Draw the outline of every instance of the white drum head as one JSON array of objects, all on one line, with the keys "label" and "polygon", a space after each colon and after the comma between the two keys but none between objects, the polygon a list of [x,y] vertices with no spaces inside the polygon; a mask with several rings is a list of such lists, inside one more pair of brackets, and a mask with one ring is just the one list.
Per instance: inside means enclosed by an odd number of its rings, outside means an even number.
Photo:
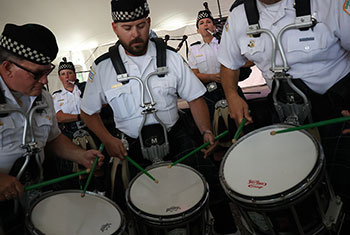
[{"label": "white drum head", "polygon": [[271,126],[262,130],[257,130],[256,133],[252,133],[230,148],[225,157],[224,164],[222,167],[223,177],[230,189],[239,194],[251,197],[259,197],[275,195],[284,192],[302,182],[314,168],[318,158],[318,152],[314,142],[309,136],[300,131],[271,135],[270,132],[282,129],[280,126]]},{"label": "white drum head", "polygon": [[48,235],[62,235],[66,234],[83,235],[111,234],[115,232],[120,228],[122,219],[119,211],[110,203],[101,197],[88,194],[88,192],[82,199],[80,190],[76,192],[70,192],[58,193],[45,198],[37,203],[31,212],[31,220],[35,228]]},{"label": "white drum head", "polygon": [[130,187],[129,200],[139,209],[144,212],[154,215],[164,216],[180,214],[190,209],[198,203],[203,198],[205,190],[205,185],[201,177],[195,172],[189,168],[182,166],[176,165],[170,169],[166,165],[162,166],[158,166],[147,171],[160,182],[157,184],[144,174],[140,175],[133,183]]}]

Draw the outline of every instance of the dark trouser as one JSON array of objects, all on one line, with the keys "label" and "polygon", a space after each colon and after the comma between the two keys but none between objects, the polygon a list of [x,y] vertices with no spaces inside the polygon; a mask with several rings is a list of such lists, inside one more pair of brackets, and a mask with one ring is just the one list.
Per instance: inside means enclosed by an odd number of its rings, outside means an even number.
[{"label": "dark trouser", "polygon": [[21,235],[26,234],[25,232],[24,217],[24,213],[20,205],[19,209],[17,214],[14,213],[14,202],[15,201],[12,200],[8,201],[4,201],[0,202],[0,234],[2,233],[1,229],[2,229],[5,235]]},{"label": "dark trouser", "polygon": [[[202,153],[198,152],[180,163],[188,165],[200,172],[205,178],[209,185],[210,190],[209,197],[209,202],[211,211],[215,220],[215,229],[219,230],[220,233],[227,233],[236,231],[236,229],[227,198],[220,184],[218,174],[218,169],[210,158],[204,159]],[[190,133],[194,131],[189,128],[192,124],[187,123],[181,118],[172,128],[168,135],[170,146],[170,154],[165,157],[163,161],[170,161],[174,162],[193,150],[199,146],[192,137],[194,133]],[[142,156],[139,140],[128,138],[130,148],[128,152],[130,157],[144,168],[152,164],[150,161],[144,159]],[[130,165],[129,168],[131,178],[135,177],[139,170]]]}]

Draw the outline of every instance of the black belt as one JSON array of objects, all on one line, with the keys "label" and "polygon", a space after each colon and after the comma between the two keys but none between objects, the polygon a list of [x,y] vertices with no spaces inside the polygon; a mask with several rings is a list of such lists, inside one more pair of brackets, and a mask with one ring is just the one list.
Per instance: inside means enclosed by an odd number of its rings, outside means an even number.
[{"label": "black belt", "polygon": [[60,123],[59,126],[61,129],[67,129],[72,131],[81,129],[85,127],[86,127],[85,123],[81,121],[76,121],[74,122]]}]

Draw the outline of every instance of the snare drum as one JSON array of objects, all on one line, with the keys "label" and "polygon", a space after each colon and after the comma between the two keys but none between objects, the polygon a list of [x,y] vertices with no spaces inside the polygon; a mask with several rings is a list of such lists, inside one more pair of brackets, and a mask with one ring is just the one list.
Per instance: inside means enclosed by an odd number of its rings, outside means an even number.
[{"label": "snare drum", "polygon": [[109,234],[119,235],[124,234],[125,225],[125,221],[123,213],[116,204],[107,198],[97,194],[89,192],[86,192],[85,197],[81,197],[81,191],[77,190],[65,190],[45,194],[34,203],[26,217],[26,226],[31,234],[66,235],[64,234],[87,235]]},{"label": "snare drum", "polygon": [[148,235],[196,235],[205,234],[207,228],[206,223],[208,220],[208,204],[209,190],[208,185],[204,178],[200,173],[188,166],[180,164],[175,165],[171,168],[167,168],[170,162],[164,162],[150,166],[146,169],[153,177],[159,181],[158,185],[143,173],[139,173],[130,183],[126,193],[127,206],[131,212],[134,222],[137,234]]},{"label": "snare drum", "polygon": [[291,127],[291,125],[281,124],[265,127],[251,132],[232,145],[225,155],[220,168],[220,181],[226,193],[232,201],[234,201],[242,215],[245,226],[250,233],[255,234],[317,234],[322,231],[335,229],[337,220],[341,213],[342,202],[339,197],[335,196],[325,173],[325,163],[323,151],[319,143],[306,131],[296,131],[274,135],[270,132]]}]

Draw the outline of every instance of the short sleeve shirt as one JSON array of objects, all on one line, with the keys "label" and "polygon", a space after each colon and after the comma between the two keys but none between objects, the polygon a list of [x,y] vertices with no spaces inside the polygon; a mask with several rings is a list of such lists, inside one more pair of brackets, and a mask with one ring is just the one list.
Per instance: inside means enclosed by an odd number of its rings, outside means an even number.
[{"label": "short sleeve shirt", "polygon": [[[143,117],[142,113],[143,109],[140,105],[142,98],[145,103],[150,102],[150,98],[146,92],[144,92],[144,98],[141,97],[141,87],[139,82],[132,78],[127,84],[123,84],[117,81],[117,75],[110,59],[108,58],[99,63],[92,66],[82,101],[81,108],[85,113],[91,115],[99,112],[103,104],[109,104],[113,111],[116,128],[133,138],[138,137],[138,130],[141,125]],[[171,128],[179,118],[178,114],[177,103],[178,96],[189,102],[201,97],[205,93],[206,89],[193,73],[182,57],[173,51],[167,50],[166,54],[167,60],[168,73],[163,77],[151,76],[148,83],[151,93],[156,104],[154,106],[157,111],[157,115],[167,128]],[[140,78],[144,84],[147,76],[151,73],[156,71],[156,50],[154,42],[149,42],[147,52],[145,56],[145,66],[141,69],[125,54],[125,50],[119,45],[119,52],[124,65],[129,76],[135,76]],[[158,123],[152,115],[148,115],[146,121],[145,125]]]},{"label": "short sleeve shirt", "polygon": [[73,91],[71,92],[63,88],[61,92],[57,92],[52,95],[53,97],[54,105],[56,113],[60,111],[64,113],[73,114],[80,114],[81,92],[77,86],[75,84]]},{"label": "short sleeve shirt", "polygon": [[198,69],[200,73],[211,74],[215,74],[220,72],[220,64],[217,59],[217,55],[219,47],[219,44],[217,39],[215,38],[214,37],[210,43],[205,43],[204,41],[200,41],[200,44],[195,44],[190,47],[190,51],[188,55],[188,62],[192,70],[193,69]]},{"label": "short sleeve shirt", "polygon": [[[24,128],[25,119],[24,116],[17,112],[11,112],[7,117],[0,117],[0,172],[8,173],[12,167],[14,162],[24,154],[25,150],[21,148]],[[60,133],[57,122],[55,112],[51,95],[47,91],[43,91],[42,95],[42,99],[48,106],[41,112],[34,112],[33,118],[32,122],[35,140],[42,151],[40,152],[41,160],[43,160],[44,156],[43,148],[45,147],[46,143],[51,141],[58,137]],[[0,84],[6,100],[6,103],[11,105],[17,108],[21,108],[12,94],[6,86],[1,77],[0,78]],[[22,98],[28,100],[30,104],[29,107],[32,107],[36,97],[23,96]],[[30,135],[27,134],[26,142],[30,142],[31,140]],[[23,111],[28,114],[30,109]]]},{"label": "short sleeve shirt", "polygon": [[[323,94],[338,81],[350,72],[350,35],[349,24],[350,20],[349,7],[349,0],[311,0],[311,14],[318,22],[314,28],[306,31],[302,31],[298,29],[287,30],[282,36],[282,46],[285,53],[287,62],[291,69],[287,72],[295,78],[300,78],[313,90],[319,94]],[[236,70],[243,66],[247,59],[255,63],[261,71],[268,84],[271,85],[272,71],[271,73],[272,42],[268,35],[264,33],[258,38],[250,37],[246,34],[248,24],[243,4],[232,10],[224,27],[220,46],[218,59],[221,64],[230,69]],[[287,25],[295,23],[295,10],[293,7],[294,0],[283,0],[272,5],[266,5],[257,0],[257,5],[260,17],[259,20],[260,27],[271,31],[276,37],[282,28]],[[276,66],[282,66],[283,64],[279,51],[276,55]]]}]

